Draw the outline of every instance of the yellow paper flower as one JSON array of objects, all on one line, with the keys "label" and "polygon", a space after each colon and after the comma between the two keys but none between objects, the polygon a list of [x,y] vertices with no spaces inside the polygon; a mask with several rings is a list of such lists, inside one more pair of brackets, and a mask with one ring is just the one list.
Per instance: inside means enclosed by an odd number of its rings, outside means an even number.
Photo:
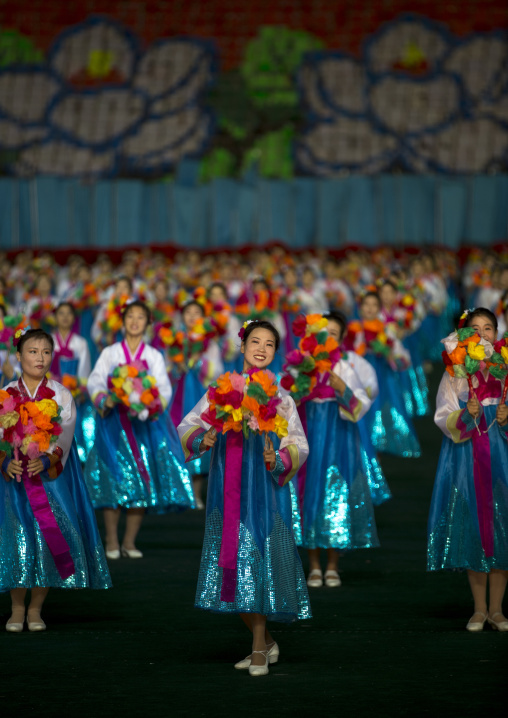
[{"label": "yellow paper flower", "polygon": [[413,304],[413,297],[410,295],[408,294],[404,296],[402,300],[402,304],[405,306],[411,306],[409,305]]},{"label": "yellow paper flower", "polygon": [[123,388],[126,394],[129,395],[133,392],[133,385],[131,381],[125,381],[124,385],[123,383]]},{"label": "yellow paper flower", "polygon": [[19,419],[19,415],[16,411],[12,411],[0,416],[0,425],[3,429],[7,429],[15,426]]},{"label": "yellow paper flower", "polygon": [[386,344],[387,342],[387,336],[384,332],[380,332],[377,337],[378,341],[382,343],[382,344]]},{"label": "yellow paper flower", "polygon": [[309,326],[307,327],[308,331],[312,334],[318,333],[328,325],[328,321],[327,319],[322,317],[321,319],[313,323]]},{"label": "yellow paper flower", "polygon": [[275,427],[274,425],[274,430],[277,436],[280,438],[286,437],[288,434],[288,421],[284,418],[277,414],[274,421]]},{"label": "yellow paper flower", "polygon": [[120,377],[126,378],[128,375],[128,367],[126,366],[121,366],[118,372]]},{"label": "yellow paper flower", "polygon": [[477,344],[471,342],[468,346],[468,353],[471,358],[477,360],[482,361],[485,357],[485,347],[479,343]]},{"label": "yellow paper flower", "polygon": [[125,380],[121,377],[116,377],[111,380],[114,387],[120,389],[123,385],[123,381]]},{"label": "yellow paper flower", "polygon": [[233,409],[231,413],[232,419],[236,422],[242,421],[243,417],[243,412],[241,407],[237,408],[239,409]]},{"label": "yellow paper flower", "polygon": [[49,399],[44,399],[39,401],[35,402],[37,408],[43,413],[50,418],[56,417],[58,413],[58,407],[57,403],[53,400]]},{"label": "yellow paper flower", "polygon": [[501,352],[500,352],[504,360],[504,362],[508,364],[508,346],[507,348],[506,346],[501,348]]}]

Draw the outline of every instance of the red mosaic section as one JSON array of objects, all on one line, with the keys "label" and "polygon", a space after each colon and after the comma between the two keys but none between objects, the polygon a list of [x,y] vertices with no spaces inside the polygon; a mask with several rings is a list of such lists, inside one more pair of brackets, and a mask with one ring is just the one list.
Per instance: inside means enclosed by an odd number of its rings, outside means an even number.
[{"label": "red mosaic section", "polygon": [[257,32],[258,27],[265,25],[284,25],[294,29],[306,30],[322,38],[328,48],[341,49],[358,55],[364,37],[374,32],[381,23],[391,20],[402,12],[416,12],[446,24],[452,32],[460,36],[476,31],[486,31],[498,28],[508,28],[508,3],[504,0],[418,0],[411,2],[400,0],[377,0],[369,2],[358,0],[286,0],[253,0],[247,3],[242,0],[115,0],[84,0],[78,3],[59,0],[0,0],[0,27],[16,29],[31,38],[40,49],[46,50],[59,32],[72,25],[83,21],[91,14],[107,14],[129,27],[148,44],[157,38],[178,35],[192,35],[205,38],[214,38],[218,45],[223,69],[229,69],[240,64],[245,45]]}]

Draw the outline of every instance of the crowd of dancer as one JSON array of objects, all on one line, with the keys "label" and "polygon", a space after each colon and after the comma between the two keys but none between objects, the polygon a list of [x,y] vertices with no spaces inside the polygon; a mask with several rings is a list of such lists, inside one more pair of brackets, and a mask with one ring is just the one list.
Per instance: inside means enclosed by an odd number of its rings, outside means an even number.
[{"label": "crowd of dancer", "polygon": [[[266,619],[286,621],[311,617],[308,589],[340,587],[339,556],[346,551],[379,546],[374,508],[392,497],[378,454],[392,454],[409,463],[421,454],[416,420],[435,411],[427,380],[445,355],[446,368],[436,400],[435,421],[445,434],[429,517],[428,570],[467,569],[475,607],[467,630],[481,631],[486,621],[501,632],[508,629],[501,607],[508,576],[508,411],[503,372],[508,362],[508,345],[499,345],[508,325],[508,258],[491,250],[472,250],[463,265],[456,254],[442,249],[414,252],[352,250],[339,260],[326,251],[295,253],[275,247],[246,254],[181,252],[171,258],[149,251],[126,251],[118,267],[104,254],[91,265],[75,254],[59,267],[50,254],[20,253],[11,261],[0,255],[0,462],[5,482],[0,501],[0,590],[11,592],[12,614],[6,626],[11,633],[24,630],[26,590],[32,589],[26,620],[31,631],[45,630],[40,610],[50,587],[110,587],[107,561],[144,556],[135,543],[145,514],[206,508],[205,535],[195,605],[206,610],[239,614],[253,635],[251,654],[234,666],[262,676],[279,657],[279,648],[266,628]],[[222,430],[217,395],[229,397],[222,416],[242,416],[236,401],[247,381],[268,401],[261,414],[267,421],[277,416],[279,431]],[[29,450],[16,433],[21,424],[30,427],[40,450]],[[105,548],[99,538],[94,510],[104,514]],[[297,546],[308,550],[309,574],[304,576]],[[119,539],[119,518],[126,511],[125,533]],[[41,435],[58,425],[50,442]],[[479,307],[462,314],[463,306]]]}]

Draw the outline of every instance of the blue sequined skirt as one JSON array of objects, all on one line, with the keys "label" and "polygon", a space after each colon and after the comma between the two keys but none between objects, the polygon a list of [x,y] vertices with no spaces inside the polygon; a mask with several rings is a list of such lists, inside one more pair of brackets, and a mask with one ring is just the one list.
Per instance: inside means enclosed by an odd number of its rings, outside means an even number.
[{"label": "blue sequined skirt", "polygon": [[340,418],[338,404],[334,401],[320,403],[311,401],[305,404],[307,423],[307,435],[310,451],[306,467],[305,485],[303,486],[303,472],[299,472],[298,477],[301,501],[300,506],[302,517],[302,545],[306,548],[334,548],[341,550],[375,547],[379,545],[369,484],[364,468],[360,435],[356,424]]},{"label": "blue sequined skirt", "polygon": [[404,338],[403,346],[408,350],[411,358],[412,366],[404,372],[401,372],[401,378],[404,398],[404,402],[410,417],[420,417],[430,414],[429,393],[427,379],[423,367],[423,356],[420,349],[419,330]]},{"label": "blue sequined skirt", "polygon": [[76,420],[75,437],[80,461],[84,464],[95,442],[95,427],[97,414],[91,401],[87,398],[83,403],[76,404],[77,416]]},{"label": "blue sequined skirt", "polygon": [[241,506],[235,601],[230,603],[221,600],[222,570],[218,565],[222,538],[226,436],[220,435],[213,452],[208,488],[205,533],[195,603],[197,608],[224,613],[259,613],[274,621],[289,622],[312,617],[306,582],[292,529],[293,511],[290,486],[279,487],[266,470],[263,460],[263,439],[259,436],[250,436],[243,443],[241,487]]},{"label": "blue sequined skirt", "polygon": [[54,561],[31,508],[23,483],[2,481],[0,496],[0,592],[16,588],[46,587],[107,589],[112,585],[92,505],[83,478],[75,443],[74,442],[64,469],[57,479],[44,481],[44,486],[52,510],[63,536],[68,544],[76,572],[65,580],[60,577]]},{"label": "blue sequined skirt", "polygon": [[[178,426],[184,417],[190,413],[206,393],[206,389],[199,379],[199,367],[194,367],[179,377],[173,387],[173,392],[169,410],[169,416],[174,429]],[[210,452],[206,452],[203,456],[190,463],[186,464],[186,468],[191,476],[204,475],[208,474],[210,467]],[[174,418],[173,406],[180,383],[183,383],[183,394],[182,409],[178,416]]]},{"label": "blue sequined skirt", "polygon": [[405,457],[419,457],[421,452],[415,429],[403,401],[403,394],[396,372],[392,370],[384,359],[368,353],[366,357],[376,371],[379,388],[379,393],[365,417],[373,445],[379,452]]},{"label": "blue sequined skirt", "polygon": [[[493,569],[508,570],[508,442],[496,423],[489,429],[492,475],[492,488],[494,515],[494,556],[486,557],[481,542],[473,470],[473,448],[471,439],[457,445],[448,437],[443,438],[431,503],[428,526],[427,570],[454,569],[468,569],[479,572],[488,572]],[[496,405],[483,407],[488,427],[493,420],[497,409]]]},{"label": "blue sequined skirt", "polygon": [[357,424],[360,436],[362,461],[363,468],[366,474],[371,496],[372,502],[374,506],[380,505],[392,497],[391,491],[388,484],[381,466],[377,457],[377,453],[372,443],[367,424],[364,416]]},{"label": "blue sequined skirt", "polygon": [[114,409],[104,418],[97,417],[95,444],[88,457],[85,467],[85,479],[95,508],[113,508],[119,506],[126,509],[144,508],[153,513],[162,513],[195,507],[190,475],[184,465],[183,451],[175,429],[165,413],[156,420],[143,422],[136,419],[130,420],[134,437],[146,471],[144,477],[139,470],[127,435],[121,424],[118,409]]}]

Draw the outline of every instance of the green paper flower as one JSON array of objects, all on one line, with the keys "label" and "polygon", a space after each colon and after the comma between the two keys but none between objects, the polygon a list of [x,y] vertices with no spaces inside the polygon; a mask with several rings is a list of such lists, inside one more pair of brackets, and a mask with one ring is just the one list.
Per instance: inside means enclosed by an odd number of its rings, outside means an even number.
[{"label": "green paper flower", "polygon": [[462,328],[457,330],[457,333],[459,341],[463,341],[468,338],[472,336],[476,333],[475,329],[471,327],[464,327]]},{"label": "green paper flower", "polygon": [[465,362],[465,368],[467,372],[467,373],[471,375],[476,373],[479,370],[480,366],[480,362],[477,360],[473,359],[468,355],[466,355]]}]

